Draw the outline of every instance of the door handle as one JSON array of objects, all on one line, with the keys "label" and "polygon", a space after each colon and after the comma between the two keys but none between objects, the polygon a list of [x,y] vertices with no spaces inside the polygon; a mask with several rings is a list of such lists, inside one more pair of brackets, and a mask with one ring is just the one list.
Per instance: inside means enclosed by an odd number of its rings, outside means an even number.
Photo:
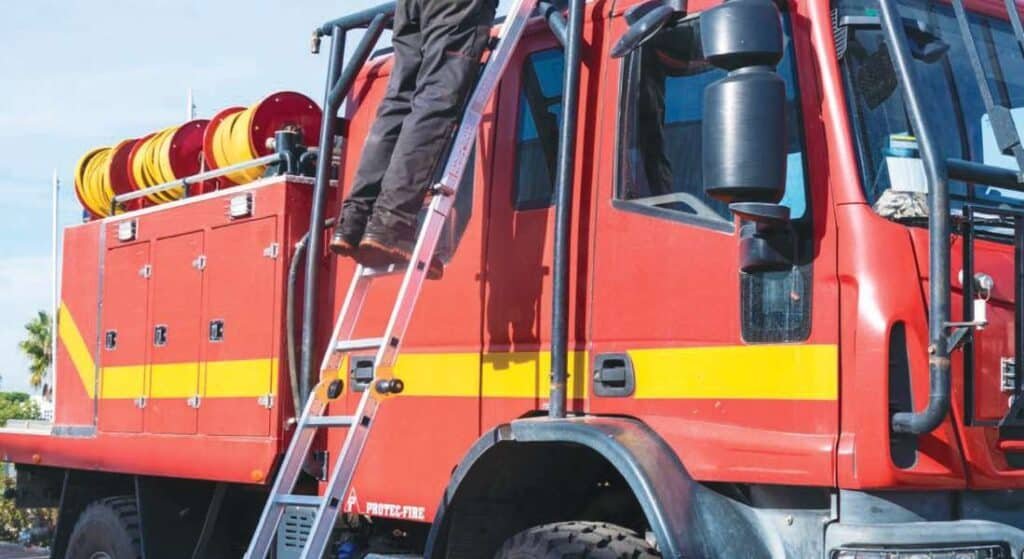
[{"label": "door handle", "polygon": [[626,397],[632,395],[635,390],[635,373],[630,356],[625,353],[610,353],[596,356],[594,368],[594,392],[596,396],[605,397]]}]

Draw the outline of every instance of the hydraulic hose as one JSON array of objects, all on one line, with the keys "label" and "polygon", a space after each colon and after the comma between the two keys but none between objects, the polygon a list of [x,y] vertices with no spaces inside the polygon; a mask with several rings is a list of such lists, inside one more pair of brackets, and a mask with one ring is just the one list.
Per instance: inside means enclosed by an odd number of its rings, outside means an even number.
[{"label": "hydraulic hose", "polygon": [[[308,231],[297,244],[290,263],[286,293],[286,345],[289,370],[289,377],[296,414],[300,413],[302,402],[301,384],[299,379],[300,371],[297,352],[296,311],[295,307],[296,291],[298,281],[309,239]],[[324,228],[329,229],[335,225],[335,218],[331,218],[325,221]]]}]

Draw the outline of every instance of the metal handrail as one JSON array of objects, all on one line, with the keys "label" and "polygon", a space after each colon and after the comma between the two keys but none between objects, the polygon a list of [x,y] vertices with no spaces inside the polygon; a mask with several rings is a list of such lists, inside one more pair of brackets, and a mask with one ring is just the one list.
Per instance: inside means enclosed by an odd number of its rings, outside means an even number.
[{"label": "metal handrail", "polygon": [[221,177],[231,173],[259,166],[274,164],[280,162],[282,158],[282,153],[275,153],[266,156],[224,167],[202,172],[194,175],[140,190],[114,196],[112,200],[112,215],[114,211],[121,203],[146,197],[150,195],[164,192],[178,188],[183,188],[187,190],[189,186],[208,180]]}]

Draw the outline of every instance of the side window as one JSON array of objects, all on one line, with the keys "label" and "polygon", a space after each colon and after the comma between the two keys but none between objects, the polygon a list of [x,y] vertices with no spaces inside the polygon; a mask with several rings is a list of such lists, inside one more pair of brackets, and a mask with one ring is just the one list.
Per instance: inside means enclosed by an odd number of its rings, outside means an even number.
[{"label": "side window", "polygon": [[[726,72],[712,66],[704,59],[701,45],[699,19],[692,19],[660,33],[624,61],[616,197],[619,207],[668,218],[682,217],[718,229],[732,231],[733,219],[726,205],[707,196],[703,191],[702,150],[703,98],[705,87],[723,77]],[[777,69],[787,84],[788,174],[787,191],[782,203],[790,207],[794,219],[802,218],[806,208],[806,186],[804,178],[803,129],[799,117],[788,17],[784,22],[786,33],[785,57]]]},{"label": "side window", "polygon": [[551,205],[555,177],[562,104],[564,63],[564,53],[559,49],[551,49],[530,54],[523,66],[517,130],[514,198],[513,202],[516,210],[544,208]]}]

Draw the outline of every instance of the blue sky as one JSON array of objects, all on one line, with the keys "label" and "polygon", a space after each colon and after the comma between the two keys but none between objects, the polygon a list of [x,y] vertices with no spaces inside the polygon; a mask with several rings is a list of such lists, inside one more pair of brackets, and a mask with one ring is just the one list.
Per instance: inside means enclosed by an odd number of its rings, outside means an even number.
[{"label": "blue sky", "polygon": [[323,21],[378,3],[374,0],[233,1],[157,0],[138,2],[104,0],[80,1],[35,0],[5,3],[0,25],[0,211],[0,390],[27,390],[27,364],[15,347],[23,332],[23,326],[37,310],[50,308],[50,176],[55,167],[62,178],[61,219],[63,227],[80,221],[80,209],[72,191],[71,178],[76,158],[92,147],[106,145],[183,121],[187,88],[193,88],[198,116],[207,117],[226,105],[250,104],[269,92],[285,89],[298,90],[320,101],[327,56],[309,54],[310,31]]}]

